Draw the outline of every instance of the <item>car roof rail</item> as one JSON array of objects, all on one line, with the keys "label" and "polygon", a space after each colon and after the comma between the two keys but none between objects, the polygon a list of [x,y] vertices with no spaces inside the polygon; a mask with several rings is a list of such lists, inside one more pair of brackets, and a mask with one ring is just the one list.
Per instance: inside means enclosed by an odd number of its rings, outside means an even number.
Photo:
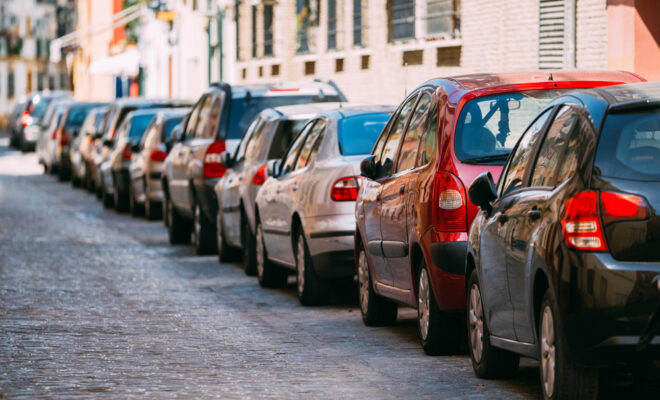
[{"label": "car roof rail", "polygon": [[316,78],[312,81],[319,83],[324,83],[330,85],[336,91],[341,102],[347,102],[348,100],[338,86],[333,80],[325,78]]}]

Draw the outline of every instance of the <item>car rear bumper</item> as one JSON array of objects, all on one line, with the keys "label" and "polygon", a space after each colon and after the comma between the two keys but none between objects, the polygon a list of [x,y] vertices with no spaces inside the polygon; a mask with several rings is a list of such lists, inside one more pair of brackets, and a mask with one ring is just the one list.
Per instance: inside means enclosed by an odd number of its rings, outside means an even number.
[{"label": "car rear bumper", "polygon": [[354,214],[332,215],[306,218],[303,224],[306,234],[307,244],[312,257],[315,270],[319,276],[326,278],[332,278],[349,277],[355,274],[354,248],[355,218]]},{"label": "car rear bumper", "polygon": [[427,264],[432,266],[429,270],[433,291],[439,308],[446,311],[460,311],[465,309],[465,265],[467,246],[467,232],[458,232],[454,233],[438,232],[430,229],[422,240],[423,247],[427,249]]},{"label": "car rear bumper", "polygon": [[[609,253],[584,253],[571,260],[580,262],[571,266],[569,284],[562,284],[558,298],[563,326],[570,352],[582,364],[609,364],[613,362],[640,359],[660,359],[660,336],[654,336],[654,332],[660,334],[660,263],[624,262],[615,261]],[[640,339],[647,335],[648,343],[644,344]]]}]

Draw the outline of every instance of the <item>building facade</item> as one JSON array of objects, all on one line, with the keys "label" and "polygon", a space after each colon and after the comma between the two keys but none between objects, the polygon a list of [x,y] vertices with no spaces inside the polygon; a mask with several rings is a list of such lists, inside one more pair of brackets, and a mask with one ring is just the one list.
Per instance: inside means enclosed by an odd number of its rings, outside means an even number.
[{"label": "building facade", "polygon": [[[225,2],[224,55],[233,59],[227,80],[236,84],[323,77],[331,77],[352,101],[398,103],[405,94],[429,78],[463,73],[547,69],[627,69],[658,80],[657,69],[644,66],[645,60],[637,55],[618,60],[619,53],[652,54],[660,57],[658,23],[653,24],[657,32],[639,27],[660,20],[660,2],[649,0],[332,0],[249,1]],[[379,93],[375,100],[371,92],[377,86]],[[627,39],[618,39],[625,30]]]}]

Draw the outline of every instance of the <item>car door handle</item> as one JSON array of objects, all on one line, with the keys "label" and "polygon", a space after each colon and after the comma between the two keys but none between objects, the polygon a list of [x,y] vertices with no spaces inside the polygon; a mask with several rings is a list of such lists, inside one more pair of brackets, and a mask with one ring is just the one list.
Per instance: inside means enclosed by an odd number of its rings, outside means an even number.
[{"label": "car door handle", "polygon": [[295,184],[292,186],[292,190],[295,191],[299,190],[298,189],[298,185],[296,184]]},{"label": "car door handle", "polygon": [[405,192],[405,184],[402,184],[399,189],[399,193],[402,194],[406,193]]},{"label": "car door handle", "polygon": [[536,220],[540,218],[541,217],[541,213],[539,209],[532,209],[527,212],[528,217],[532,220]]},{"label": "car door handle", "polygon": [[497,221],[501,224],[502,224],[506,223],[509,219],[508,215],[505,213],[500,213],[496,218]]}]

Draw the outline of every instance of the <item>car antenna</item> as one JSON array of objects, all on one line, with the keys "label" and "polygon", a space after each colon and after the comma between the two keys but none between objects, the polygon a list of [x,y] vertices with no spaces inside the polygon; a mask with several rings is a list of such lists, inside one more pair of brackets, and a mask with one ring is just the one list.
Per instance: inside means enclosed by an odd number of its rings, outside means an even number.
[{"label": "car antenna", "polygon": [[554,81],[554,79],[552,73],[550,73],[548,80],[550,81]]}]

